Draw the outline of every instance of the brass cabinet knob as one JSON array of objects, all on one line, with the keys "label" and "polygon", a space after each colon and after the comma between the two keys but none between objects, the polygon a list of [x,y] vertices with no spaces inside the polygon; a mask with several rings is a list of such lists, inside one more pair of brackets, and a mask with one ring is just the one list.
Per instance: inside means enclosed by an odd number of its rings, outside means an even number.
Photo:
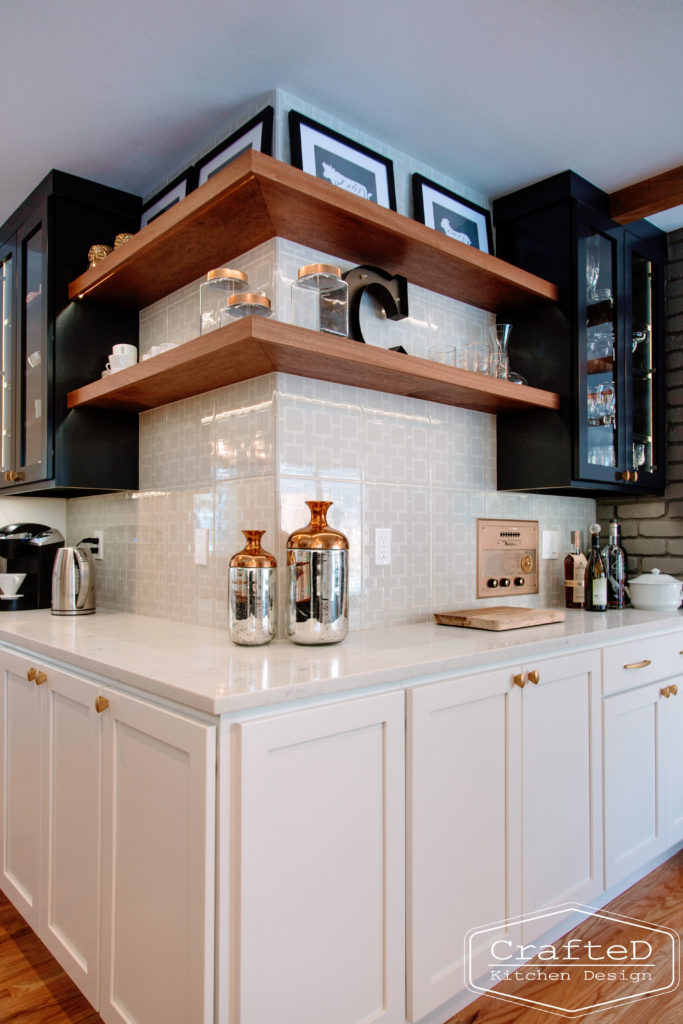
[{"label": "brass cabinet knob", "polygon": [[671,691],[669,686],[664,686],[666,687],[661,688],[660,693],[662,697],[669,698],[671,695]]},{"label": "brass cabinet knob", "polygon": [[27,681],[34,681],[36,677],[37,671],[34,667],[30,667],[27,672]]},{"label": "brass cabinet knob", "polygon": [[623,667],[626,670],[637,669],[646,667],[650,665],[652,661],[649,659],[644,659],[637,662],[625,664]]},{"label": "brass cabinet knob", "polygon": [[41,671],[37,671],[35,678],[36,685],[41,685],[47,681],[47,674]]},{"label": "brass cabinet knob", "polygon": [[538,684],[540,677],[538,670],[533,670],[528,673],[528,677],[529,681],[533,684]]},{"label": "brass cabinet knob", "polygon": [[624,471],[618,474],[617,475],[617,479],[626,482],[637,482],[638,478],[638,472],[635,470],[628,471]]},{"label": "brass cabinet knob", "polygon": [[678,689],[677,684],[670,684],[669,688],[671,695],[676,696],[678,692]]},{"label": "brass cabinet knob", "polygon": [[4,480],[9,483],[14,482],[22,481],[25,475],[23,471],[9,470],[4,472]]},{"label": "brass cabinet knob", "polygon": [[513,679],[514,683],[521,688],[525,687],[526,680],[524,674],[520,673],[514,676]]},{"label": "brass cabinet knob", "polygon": [[96,712],[101,713],[109,707],[109,700],[101,695],[96,698],[95,704]]}]

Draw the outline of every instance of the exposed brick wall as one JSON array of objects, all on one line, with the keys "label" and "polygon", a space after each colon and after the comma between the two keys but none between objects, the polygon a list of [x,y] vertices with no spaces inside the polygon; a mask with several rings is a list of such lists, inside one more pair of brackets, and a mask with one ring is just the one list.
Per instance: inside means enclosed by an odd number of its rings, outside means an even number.
[{"label": "exposed brick wall", "polygon": [[630,576],[655,567],[683,579],[683,228],[668,235],[668,256],[666,298],[665,351],[667,422],[666,452],[667,456],[667,487],[664,497],[598,501],[597,511],[605,536],[609,519],[615,514],[622,524],[622,536],[628,556],[628,572]]}]

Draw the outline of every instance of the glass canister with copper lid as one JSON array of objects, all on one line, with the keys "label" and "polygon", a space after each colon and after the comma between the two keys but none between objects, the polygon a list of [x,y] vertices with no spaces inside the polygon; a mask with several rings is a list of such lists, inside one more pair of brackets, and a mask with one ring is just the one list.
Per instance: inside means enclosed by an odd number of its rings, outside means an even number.
[{"label": "glass canister with copper lid", "polygon": [[348,631],[348,540],[341,532],[329,526],[325,517],[332,501],[307,501],[311,516],[309,525],[292,533],[287,542],[287,566],[288,580],[286,628],[287,637],[295,643],[308,645],[336,643],[344,639]]},{"label": "glass canister with copper lid", "polygon": [[235,293],[245,291],[248,284],[248,278],[246,273],[235,269],[221,267],[209,271],[205,280],[200,286],[200,334],[205,334],[222,326],[221,313],[227,307],[229,298]]},{"label": "glass canister with copper lid", "polygon": [[277,628],[277,599],[276,558],[261,547],[261,538],[266,531],[260,530],[243,530],[247,545],[231,559],[229,565],[228,602],[229,634],[235,644],[254,646],[266,644],[275,637]]},{"label": "glass canister with copper lid", "polygon": [[292,322],[298,326],[346,337],[348,333],[348,286],[339,267],[326,264],[310,264],[301,267],[298,272],[297,280],[292,283]]}]

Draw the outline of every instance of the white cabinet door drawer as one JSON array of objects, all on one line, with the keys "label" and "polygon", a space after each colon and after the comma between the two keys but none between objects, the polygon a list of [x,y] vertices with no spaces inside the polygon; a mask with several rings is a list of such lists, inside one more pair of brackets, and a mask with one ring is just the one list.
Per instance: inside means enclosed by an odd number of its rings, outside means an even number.
[{"label": "white cabinet door drawer", "polygon": [[603,694],[615,693],[683,673],[683,630],[617,644],[603,648]]}]

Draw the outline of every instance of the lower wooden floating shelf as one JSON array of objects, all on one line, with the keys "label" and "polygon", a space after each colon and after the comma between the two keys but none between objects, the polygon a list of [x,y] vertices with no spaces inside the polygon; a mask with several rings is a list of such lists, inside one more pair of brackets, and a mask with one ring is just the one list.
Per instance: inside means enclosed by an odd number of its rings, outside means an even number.
[{"label": "lower wooden floating shelf", "polygon": [[248,317],[69,393],[68,408],[94,407],[134,411],[144,411],[270,372],[281,372],[492,413],[531,409],[558,410],[560,397],[554,393],[439,364],[432,361],[296,327],[277,321]]}]

